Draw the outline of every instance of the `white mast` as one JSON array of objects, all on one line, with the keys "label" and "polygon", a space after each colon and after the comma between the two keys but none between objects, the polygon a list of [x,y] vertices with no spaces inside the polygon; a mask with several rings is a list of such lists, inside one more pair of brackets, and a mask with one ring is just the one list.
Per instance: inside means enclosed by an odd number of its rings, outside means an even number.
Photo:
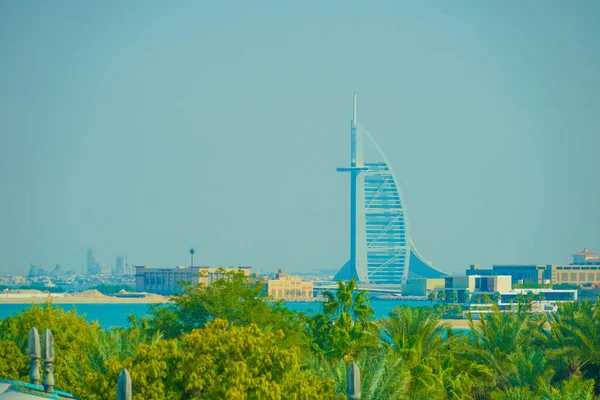
[{"label": "white mast", "polygon": [[353,123],[355,127],[357,123],[357,98],[356,91],[353,96]]}]

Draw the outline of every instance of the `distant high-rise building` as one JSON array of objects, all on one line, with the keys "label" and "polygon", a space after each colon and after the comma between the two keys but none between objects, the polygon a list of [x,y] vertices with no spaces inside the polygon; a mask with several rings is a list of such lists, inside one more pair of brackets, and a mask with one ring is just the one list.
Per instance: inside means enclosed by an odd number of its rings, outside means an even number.
[{"label": "distant high-rise building", "polygon": [[28,277],[29,275],[30,277],[41,276],[45,276],[46,274],[45,268],[37,267],[33,264],[30,264]]},{"label": "distant high-rise building", "polygon": [[63,273],[62,268],[60,264],[56,264],[55,267],[51,273],[51,275],[61,275]]},{"label": "distant high-rise building", "polygon": [[89,248],[87,251],[87,271],[88,275],[110,275],[111,272],[109,268],[105,266],[95,257],[93,249]]},{"label": "distant high-rise building", "polygon": [[127,261],[127,257],[125,256],[117,256],[116,259],[115,274],[119,276],[128,275],[130,275],[130,270],[129,272]]},{"label": "distant high-rise building", "polygon": [[[353,119],[351,123],[351,148],[350,167],[338,168],[338,172],[349,172],[351,185],[350,196],[350,259],[335,276],[334,280],[347,280],[353,278],[362,283],[389,284],[402,284],[410,277],[438,278],[446,275],[422,257],[411,240],[408,229],[406,210],[397,182],[384,154],[367,131],[357,124],[356,105],[356,95],[355,93]],[[383,161],[364,163],[363,158],[363,150],[362,143],[363,133],[371,141]]]},{"label": "distant high-rise building", "polygon": [[98,274],[98,271],[97,266],[98,262],[95,256],[94,257],[94,252],[92,248],[87,249],[87,274],[90,275],[94,275]]}]

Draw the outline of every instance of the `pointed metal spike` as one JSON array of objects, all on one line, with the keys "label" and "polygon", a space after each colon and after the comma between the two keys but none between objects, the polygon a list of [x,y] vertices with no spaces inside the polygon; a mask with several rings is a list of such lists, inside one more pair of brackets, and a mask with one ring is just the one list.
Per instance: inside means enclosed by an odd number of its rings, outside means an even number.
[{"label": "pointed metal spike", "polygon": [[53,362],[54,360],[54,341],[52,333],[50,329],[46,329],[43,336],[43,358],[45,362]]},{"label": "pointed metal spike", "polygon": [[30,358],[31,356],[35,356],[38,358],[42,357],[41,356],[41,349],[39,333],[37,329],[38,328],[32,327],[29,333],[28,340],[28,347]]},{"label": "pointed metal spike", "polygon": [[41,349],[39,333],[36,327],[32,327],[29,333],[28,338],[28,348],[30,363],[30,382],[34,384],[39,385],[40,381],[40,367]]},{"label": "pointed metal spike", "polygon": [[361,389],[360,370],[356,363],[352,363],[348,368],[347,377],[347,398],[350,400],[360,400],[361,396]]},{"label": "pointed metal spike", "polygon": [[357,123],[357,98],[356,91],[353,96],[353,123],[355,127]]},{"label": "pointed metal spike", "polygon": [[44,367],[44,371],[43,384],[45,392],[50,393],[54,391],[54,386],[55,382],[54,377],[54,343],[53,336],[50,330],[46,329],[43,335],[42,348],[42,355]]},{"label": "pointed metal spike", "polygon": [[124,369],[119,375],[118,379],[117,396],[117,400],[132,400],[132,383],[130,375],[127,369]]}]

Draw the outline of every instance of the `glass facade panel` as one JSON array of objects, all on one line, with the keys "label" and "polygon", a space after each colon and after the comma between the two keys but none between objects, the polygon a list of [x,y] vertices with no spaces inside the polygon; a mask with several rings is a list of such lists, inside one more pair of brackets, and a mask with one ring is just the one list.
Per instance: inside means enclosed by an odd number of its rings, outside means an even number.
[{"label": "glass facade panel", "polygon": [[370,283],[399,283],[405,280],[408,261],[408,254],[409,250],[405,239],[406,235],[406,227],[404,221],[404,211],[396,185],[390,170],[385,163],[364,163],[368,169],[364,172],[364,187],[367,263],[368,278]]}]

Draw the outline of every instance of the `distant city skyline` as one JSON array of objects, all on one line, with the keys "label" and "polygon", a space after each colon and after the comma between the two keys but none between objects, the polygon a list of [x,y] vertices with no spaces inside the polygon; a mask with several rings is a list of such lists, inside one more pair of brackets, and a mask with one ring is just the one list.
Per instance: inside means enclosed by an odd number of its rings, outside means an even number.
[{"label": "distant city skyline", "polygon": [[274,2],[207,4],[184,0],[175,7],[156,1],[117,3],[0,2],[0,240],[3,244],[0,273],[27,275],[29,265],[81,270],[89,247],[101,261],[126,254],[130,263],[162,267],[190,264],[189,246],[196,248],[195,265],[252,265],[254,271],[289,271],[336,270],[348,259],[348,184],[334,170],[347,162],[349,99],[355,91],[361,96],[360,119],[383,147],[402,189],[414,242],[433,264],[448,273],[464,271],[469,265],[569,263],[569,255],[585,247],[600,252],[600,112],[600,2],[584,0],[576,3],[519,1],[411,2],[343,2],[283,4]]}]

